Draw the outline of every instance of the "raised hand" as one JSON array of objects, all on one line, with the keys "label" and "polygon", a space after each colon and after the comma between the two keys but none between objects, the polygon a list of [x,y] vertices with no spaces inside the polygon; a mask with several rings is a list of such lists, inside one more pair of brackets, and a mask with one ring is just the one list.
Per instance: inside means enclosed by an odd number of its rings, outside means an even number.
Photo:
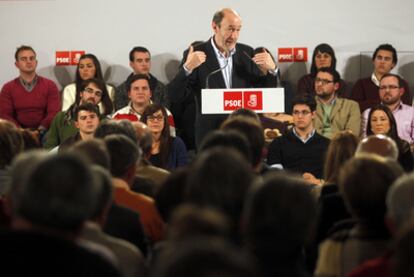
[{"label": "raised hand", "polygon": [[193,46],[190,46],[186,61],[184,64],[184,66],[187,70],[191,71],[198,67],[206,61],[206,54],[202,51],[194,51],[194,50]]}]

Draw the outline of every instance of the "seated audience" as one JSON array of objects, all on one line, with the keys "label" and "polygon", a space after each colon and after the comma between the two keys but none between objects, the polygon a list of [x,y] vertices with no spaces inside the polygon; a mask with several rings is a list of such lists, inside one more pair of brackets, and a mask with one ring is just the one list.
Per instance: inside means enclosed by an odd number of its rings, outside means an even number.
[{"label": "seated audience", "polygon": [[[323,67],[327,67],[336,70],[336,60],[335,53],[332,47],[325,43],[323,43],[316,46],[313,52],[311,68],[309,74],[305,75],[299,79],[297,86],[297,91],[296,95],[305,95],[316,96],[314,85],[316,76],[318,70]],[[346,83],[341,78],[338,82],[339,84],[337,91],[338,97],[347,97],[348,95]]]},{"label": "seated audience", "polygon": [[19,77],[5,84],[0,93],[0,118],[8,120],[12,122],[17,126],[23,128],[28,129],[41,140],[49,127],[55,115],[60,109],[60,101],[59,92],[55,83],[50,80],[36,74],[37,63],[36,54],[32,47],[24,45],[16,49],[15,56],[15,64],[19,71]]},{"label": "seated audience", "polygon": [[[400,76],[394,74],[388,73],[383,75],[380,81],[379,92],[379,96],[382,104],[388,107],[392,113],[397,123],[397,132],[400,138],[406,141],[411,145],[414,143],[414,109],[412,106],[402,103],[402,97],[405,93],[404,88],[404,83]],[[365,137],[367,125],[367,119],[371,109],[370,107],[363,112],[362,119],[362,133]]]},{"label": "seated audience", "polygon": [[287,170],[303,174],[303,177],[313,183],[316,178],[319,184],[323,181],[319,180],[323,177],[323,167],[325,154],[329,144],[329,140],[316,132],[313,123],[316,113],[316,103],[313,96],[298,96],[293,101],[293,115],[294,127],[285,135],[274,139],[269,146],[267,156],[267,164],[272,167],[283,168]]},{"label": "seated audience", "polygon": [[116,203],[139,213],[144,229],[145,233],[152,242],[156,242],[162,239],[164,235],[164,224],[157,210],[153,199],[142,194],[134,192],[130,189],[135,177],[136,165],[140,158],[141,152],[136,143],[124,135],[118,134],[119,135],[113,134],[114,135],[109,135],[104,138],[111,159],[110,163],[111,173],[113,178],[112,182],[115,189],[114,195],[114,199]]},{"label": "seated audience", "polygon": [[151,155],[148,160],[155,166],[170,170],[174,169],[178,167],[185,166],[188,164],[188,156],[186,147],[181,138],[171,136],[170,131],[167,112],[166,112],[165,108],[157,104],[150,104],[145,110],[140,120],[145,123],[152,132],[152,146]]},{"label": "seated audience", "polygon": [[215,147],[199,155],[189,171],[187,180],[186,201],[197,206],[213,208],[218,210],[227,216],[231,224],[231,234],[235,241],[239,243],[240,237],[239,227],[241,223],[241,214],[243,207],[246,194],[254,179],[253,173],[247,161],[235,150],[223,147]]},{"label": "seated audience", "polygon": [[265,176],[263,184],[260,184],[253,192],[246,207],[246,244],[247,248],[256,258],[262,274],[259,276],[311,276],[306,270],[304,266],[304,247],[310,240],[316,217],[316,201],[312,194],[309,186],[300,178],[293,177],[286,175],[286,173],[277,172]]},{"label": "seated audience", "polygon": [[339,173],[345,162],[352,158],[354,155],[358,145],[358,139],[354,134],[349,131],[342,131],[334,135],[329,145],[326,156],[324,168],[324,183],[321,189],[319,201],[319,210],[317,226],[318,226],[316,240],[318,243],[326,238],[335,224],[340,221],[351,217],[346,208],[341,194],[338,187],[339,177]]},{"label": "seated audience", "polygon": [[[397,238],[408,229],[412,229],[412,223],[414,207],[414,175],[410,174],[401,177],[395,181],[388,191],[386,201],[387,209],[387,213],[385,217],[385,220],[387,227],[393,236]],[[393,276],[392,267],[394,254],[394,247],[390,246],[390,250],[386,254],[367,261],[351,272],[349,276],[353,277],[374,276],[380,277],[384,276]],[[398,252],[399,242],[397,242],[397,248],[395,251]],[[398,259],[399,252],[395,255]],[[413,247],[413,245],[409,245],[409,247]]]},{"label": "seated audience", "polygon": [[15,125],[11,122],[7,120],[0,119],[0,177],[0,199],[5,195],[8,190],[9,185],[11,180],[10,171],[10,166],[13,160],[18,154],[24,150],[24,143],[23,138],[21,133]]},{"label": "seated audience", "polygon": [[314,122],[315,128],[318,133],[330,139],[334,135],[339,131],[348,130],[352,131],[358,137],[360,133],[361,123],[361,113],[358,105],[355,101],[338,97],[338,92],[340,76],[336,70],[324,67],[321,67],[316,74],[315,82],[316,100],[317,104],[316,111],[316,116]]},{"label": "seated audience", "polygon": [[367,118],[367,123],[366,136],[373,135],[385,135],[389,137],[395,141],[397,145],[398,149],[398,160],[404,170],[408,172],[413,170],[414,165],[413,158],[410,146],[408,142],[400,138],[397,131],[397,124],[394,117],[392,113],[388,107],[383,105],[373,106],[370,111]]},{"label": "seated audience", "polygon": [[[85,81],[89,79],[97,79],[104,83],[105,83],[102,72],[100,63],[96,56],[92,54],[85,54],[80,57],[76,70],[75,82],[68,85],[63,89],[62,96],[62,111],[65,111],[71,107],[74,103],[78,103],[78,98],[80,97],[80,93],[83,91],[82,84]],[[115,92],[114,88],[109,85],[105,85],[111,102],[110,110],[106,110],[109,106],[100,105],[101,113],[105,114],[109,114],[113,112],[113,106],[112,102],[114,98]],[[102,104],[106,104],[104,101]],[[105,110],[102,110],[103,107]]]},{"label": "seated audience", "polygon": [[355,268],[367,260],[381,255],[386,252],[390,239],[390,234],[385,225],[384,218],[386,211],[385,199],[389,188],[392,184],[403,172],[401,168],[396,162],[373,155],[367,155],[354,158],[346,162],[340,173],[339,180],[339,188],[344,197],[345,202],[355,221],[355,226],[338,231],[332,235],[320,245],[318,261],[315,272],[315,276],[346,276]]},{"label": "seated audience", "polygon": [[2,255],[2,272],[13,272],[14,275],[23,276],[121,276],[114,266],[113,254],[106,248],[94,248],[78,240],[80,232],[87,218],[91,215],[96,204],[99,185],[94,178],[86,163],[76,156],[67,154],[52,156],[39,152],[28,152],[14,161],[12,172],[13,179],[10,192],[10,207],[12,214],[12,232],[0,234],[2,249],[7,255]]},{"label": "seated audience", "polygon": [[80,239],[93,242],[106,247],[114,254],[118,262],[120,270],[124,277],[136,277],[145,276],[146,272],[146,266],[141,251],[135,246],[124,240],[113,237],[104,233],[102,228],[106,221],[106,217],[112,204],[112,187],[111,178],[108,172],[104,168],[97,166],[93,166],[92,171],[100,185],[99,191],[98,191],[96,204],[92,214],[85,223],[80,235]]},{"label": "seated audience", "polygon": [[200,237],[187,240],[176,245],[175,250],[166,253],[160,257],[159,261],[155,264],[154,269],[153,277],[172,277],[179,276],[183,277],[198,276],[212,277],[213,276],[240,277],[249,277],[258,276],[252,258],[244,253],[240,249],[235,247],[226,241],[216,238],[207,238]]},{"label": "seated audience", "polygon": [[59,151],[65,149],[74,144],[78,141],[85,140],[89,140],[94,138],[94,134],[99,125],[100,119],[99,107],[91,103],[87,103],[82,105],[77,106],[74,111],[74,121],[75,127],[79,130],[75,134],[64,141],[59,147]]},{"label": "seated audience", "polygon": [[[131,210],[118,205],[113,200],[107,212],[103,228],[104,232],[110,235],[130,242],[138,248],[139,248],[144,255],[147,255],[148,242],[145,236],[139,216],[139,214]],[[109,172],[110,168],[110,157],[104,141],[100,139],[91,139],[93,140],[80,141],[70,147],[70,151],[81,156],[88,161],[88,164],[100,166]]]},{"label": "seated audience", "polygon": [[[371,107],[380,103],[379,88],[382,76],[389,73],[395,66],[398,60],[396,48],[389,44],[381,44],[376,49],[372,57],[374,67],[374,71],[370,77],[359,79],[353,87],[350,97],[352,99],[359,103],[361,112],[362,112]],[[404,90],[404,93],[401,98],[403,103],[411,106],[413,97],[409,91],[409,87],[406,81],[402,81]]]},{"label": "seated audience", "polygon": [[74,117],[74,113],[78,106],[90,103],[95,105],[102,104],[103,108],[103,112],[102,116],[106,116],[112,109],[112,104],[107,91],[105,84],[98,79],[89,79],[82,82],[79,96],[74,104],[73,104],[65,111],[58,112],[53,120],[49,130],[46,136],[45,148],[52,149],[64,142],[68,138],[73,136],[77,133],[78,129],[75,125],[76,117]]},{"label": "seated audience", "polygon": [[128,103],[130,100],[128,87],[132,79],[136,75],[145,75],[149,82],[149,89],[152,93],[151,92],[150,98],[153,102],[161,105],[167,108],[169,107],[169,102],[168,95],[166,90],[166,86],[153,75],[150,73],[151,67],[151,54],[147,48],[140,46],[136,46],[129,52],[129,56],[130,66],[133,71],[123,83],[116,88],[115,101],[114,99],[115,109],[118,110],[128,105]]},{"label": "seated audience", "polygon": [[[130,101],[127,104],[127,105],[116,111],[112,116],[113,119],[126,119],[132,121],[139,121],[144,111],[149,105],[153,103],[151,99],[152,93],[150,86],[150,80],[148,76],[142,74],[138,74],[130,77],[126,86],[127,91],[127,95]],[[168,120],[170,127],[170,131],[173,136],[175,136],[175,126],[173,117],[171,113],[168,109],[164,107],[166,110],[168,116]]]},{"label": "seated audience", "polygon": [[254,172],[258,173],[262,173],[266,172],[267,168],[263,165],[263,156],[265,144],[264,134],[263,129],[259,121],[253,119],[248,117],[238,115],[240,116],[233,116],[225,120],[220,127],[221,130],[226,131],[236,131],[244,135],[247,140],[250,149],[251,157],[250,163],[252,168]]}]

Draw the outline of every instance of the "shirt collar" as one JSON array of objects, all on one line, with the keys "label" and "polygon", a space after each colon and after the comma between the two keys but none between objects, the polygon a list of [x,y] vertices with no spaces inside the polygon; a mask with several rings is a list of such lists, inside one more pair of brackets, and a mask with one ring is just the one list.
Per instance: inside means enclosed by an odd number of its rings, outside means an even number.
[{"label": "shirt collar", "polygon": [[379,87],[380,83],[380,82],[377,78],[375,74],[376,73],[372,73],[371,78],[372,82],[377,86]]},{"label": "shirt collar", "polygon": [[296,131],[295,128],[291,128],[293,129],[293,134],[305,144],[315,135],[316,130],[314,129],[311,131],[307,137],[308,138],[302,139]]}]

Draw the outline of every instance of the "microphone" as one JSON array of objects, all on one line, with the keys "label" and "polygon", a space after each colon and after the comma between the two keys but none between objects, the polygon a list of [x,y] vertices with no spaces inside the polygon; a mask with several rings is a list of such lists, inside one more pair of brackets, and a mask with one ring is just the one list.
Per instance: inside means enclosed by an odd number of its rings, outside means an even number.
[{"label": "microphone", "polygon": [[213,71],[207,75],[206,80],[205,86],[207,90],[208,88],[209,90],[209,80],[211,76],[217,73],[222,71],[223,70],[228,66],[229,62],[229,56],[227,51],[227,56],[226,63],[225,65],[218,69]]}]

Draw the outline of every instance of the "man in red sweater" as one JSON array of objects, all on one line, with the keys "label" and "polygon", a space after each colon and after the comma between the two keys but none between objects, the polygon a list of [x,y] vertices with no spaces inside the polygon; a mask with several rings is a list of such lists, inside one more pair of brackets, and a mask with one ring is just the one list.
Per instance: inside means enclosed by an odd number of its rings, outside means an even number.
[{"label": "man in red sweater", "polygon": [[15,65],[19,70],[19,77],[5,84],[0,93],[0,117],[15,123],[19,127],[31,129],[37,136],[44,134],[49,127],[55,115],[60,109],[60,100],[58,88],[54,82],[36,74],[37,61],[35,52],[31,46],[20,46],[15,53]]}]

